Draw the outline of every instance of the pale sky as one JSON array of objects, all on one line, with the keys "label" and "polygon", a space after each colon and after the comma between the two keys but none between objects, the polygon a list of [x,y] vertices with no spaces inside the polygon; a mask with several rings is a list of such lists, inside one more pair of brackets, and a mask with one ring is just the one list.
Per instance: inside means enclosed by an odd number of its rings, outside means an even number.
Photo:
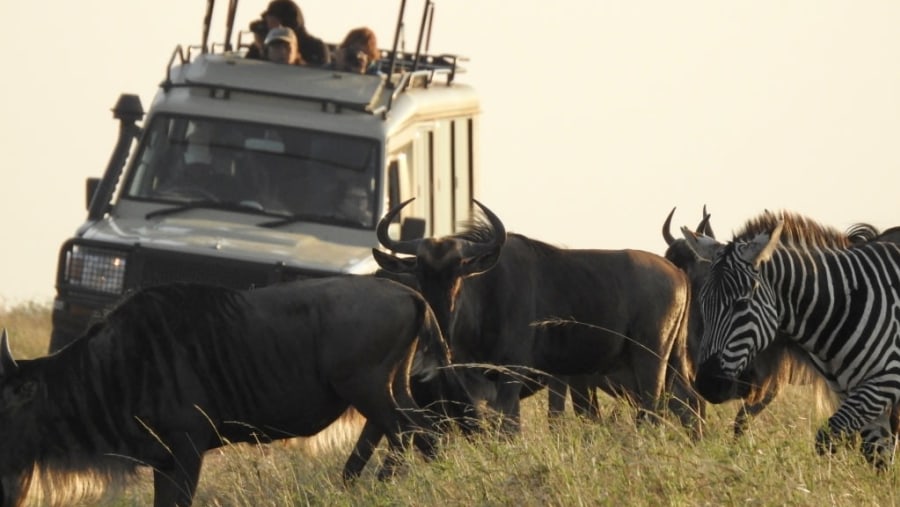
[{"label": "pale sky", "polygon": [[[706,203],[720,240],[765,209],[788,209],[841,229],[862,220],[882,228],[900,224],[900,1],[759,0],[755,1],[686,0],[568,1],[437,0],[431,51],[461,54],[471,58],[460,80],[476,86],[482,96],[480,198],[514,231],[561,246],[585,248],[634,248],[663,253],[660,226],[671,207],[678,206],[673,226],[695,225]],[[0,305],[53,299],[58,249],[85,219],[85,178],[102,175],[114,145],[118,126],[109,112],[121,92],[138,93],[147,109],[175,45],[199,44],[205,0],[48,0],[41,2],[0,2],[5,66],[0,103],[0,218],[4,233],[0,266]],[[377,32],[381,47],[390,47],[400,0],[301,0],[309,32],[335,43],[350,29],[367,24]],[[235,27],[244,28],[268,3],[241,0]],[[413,49],[422,1],[408,0],[406,40]],[[223,40],[225,0],[218,0],[219,15],[213,22],[211,41]]]}]

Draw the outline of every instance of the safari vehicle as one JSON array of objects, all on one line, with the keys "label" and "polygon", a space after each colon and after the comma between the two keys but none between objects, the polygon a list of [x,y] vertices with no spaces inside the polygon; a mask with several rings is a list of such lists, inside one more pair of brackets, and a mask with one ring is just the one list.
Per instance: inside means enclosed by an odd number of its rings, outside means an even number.
[{"label": "safari vehicle", "polygon": [[417,198],[393,226],[392,237],[410,238],[451,233],[472,214],[471,201],[476,189],[479,101],[473,89],[458,82],[460,56],[425,54],[434,10],[432,1],[426,1],[415,52],[398,49],[406,1],[402,2],[392,49],[382,50],[381,75],[354,74],[246,59],[240,33],[233,48],[228,25],[224,45],[208,45],[209,23],[204,28],[202,45],[175,48],[146,118],[138,96],[123,94],[112,111],[120,123],[119,139],[103,177],[87,179],[87,221],[60,247],[50,350],[56,350],[69,343],[128,292],[144,286],[177,281],[197,281],[239,288],[261,287],[279,281],[330,275],[374,273],[377,268],[370,251],[379,244],[374,230],[379,218],[400,201]]}]

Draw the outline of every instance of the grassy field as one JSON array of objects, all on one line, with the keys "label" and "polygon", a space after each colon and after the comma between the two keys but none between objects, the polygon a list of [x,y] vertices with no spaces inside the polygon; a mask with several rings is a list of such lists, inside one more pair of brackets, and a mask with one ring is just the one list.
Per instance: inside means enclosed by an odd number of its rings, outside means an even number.
[{"label": "grassy field", "polygon": [[[738,405],[711,406],[705,439],[693,444],[679,425],[670,422],[635,427],[630,408],[607,398],[604,402],[602,423],[585,422],[569,415],[551,429],[545,417],[546,398],[543,393],[524,401],[523,434],[509,441],[491,434],[468,440],[458,435],[449,436],[437,460],[427,463],[411,454],[400,476],[384,484],[375,480],[373,463],[359,480],[348,487],[340,481],[340,470],[352,444],[352,433],[313,453],[305,442],[293,441],[262,446],[238,445],[207,453],[195,505],[226,506],[501,505],[517,506],[560,505],[810,505],[884,506],[900,504],[897,468],[879,474],[868,466],[854,447],[828,457],[817,456],[813,449],[814,432],[825,416],[816,413],[808,389],[792,387],[755,421],[749,434],[737,441],[731,436],[731,422]],[[0,310],[0,325],[9,328],[13,351],[19,357],[33,357],[45,351],[49,334],[49,308],[33,304]],[[111,505],[147,505],[152,501],[150,472],[142,471],[132,484],[109,501]]]}]

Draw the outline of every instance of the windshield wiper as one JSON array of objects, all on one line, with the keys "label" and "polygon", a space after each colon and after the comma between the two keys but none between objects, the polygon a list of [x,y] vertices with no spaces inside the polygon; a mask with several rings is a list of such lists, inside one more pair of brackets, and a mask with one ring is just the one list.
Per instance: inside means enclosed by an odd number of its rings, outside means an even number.
[{"label": "windshield wiper", "polygon": [[366,227],[370,225],[362,220],[349,218],[342,215],[333,214],[329,215],[309,213],[299,213],[276,220],[256,224],[260,227],[274,228],[299,222],[312,222],[330,225],[345,226],[358,228],[361,227]]},{"label": "windshield wiper", "polygon": [[152,218],[178,213],[194,209],[210,209],[241,212],[259,215],[272,216],[284,216],[283,214],[270,212],[255,206],[232,202],[226,202],[207,200],[195,201],[167,208],[158,209],[147,213],[144,218],[148,220]]}]

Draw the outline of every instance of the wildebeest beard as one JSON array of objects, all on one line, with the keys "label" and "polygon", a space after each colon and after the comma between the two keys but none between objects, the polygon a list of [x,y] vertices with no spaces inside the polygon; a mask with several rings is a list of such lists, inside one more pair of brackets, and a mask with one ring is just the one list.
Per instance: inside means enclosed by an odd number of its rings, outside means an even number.
[{"label": "wildebeest beard", "polygon": [[715,355],[702,362],[697,369],[695,381],[695,388],[706,400],[717,404],[736,399],[744,398],[748,396],[753,385],[750,369],[745,369],[736,376],[727,376],[722,369],[719,357]]}]

